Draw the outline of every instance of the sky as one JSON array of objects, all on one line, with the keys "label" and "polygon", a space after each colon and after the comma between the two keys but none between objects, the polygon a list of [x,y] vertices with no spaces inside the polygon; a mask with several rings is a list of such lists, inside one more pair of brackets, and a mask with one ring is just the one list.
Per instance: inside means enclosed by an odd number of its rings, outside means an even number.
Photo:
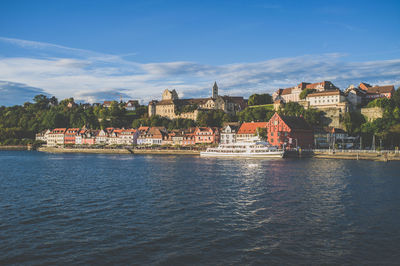
[{"label": "sky", "polygon": [[153,99],[160,99],[163,89],[176,89],[180,97],[209,97],[214,80],[219,84],[220,94],[247,97],[254,93],[273,93],[276,89],[290,87],[302,82],[319,82],[327,79],[342,89],[365,82],[375,85],[400,85],[400,0],[372,1],[234,1],[173,1],[153,0],[133,1],[73,0],[43,1],[0,0],[0,105],[24,104],[38,94],[43,94],[61,99],[72,97],[81,102],[100,102],[105,100],[138,99],[144,104]]}]

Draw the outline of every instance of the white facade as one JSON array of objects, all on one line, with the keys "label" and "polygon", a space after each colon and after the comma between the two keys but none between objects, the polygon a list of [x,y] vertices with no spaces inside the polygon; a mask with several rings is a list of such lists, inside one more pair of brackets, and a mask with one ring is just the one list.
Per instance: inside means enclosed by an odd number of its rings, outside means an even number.
[{"label": "white facade", "polygon": [[109,144],[108,139],[108,134],[105,130],[101,130],[96,138],[95,143],[98,144]]},{"label": "white facade", "polygon": [[221,131],[220,138],[220,142],[221,144],[225,144],[236,143],[236,130],[230,126],[228,125]]},{"label": "white facade", "polygon": [[49,130],[45,130],[47,131],[36,134],[35,139],[38,140],[42,141],[47,142],[48,137],[51,131]]},{"label": "white facade", "polygon": [[[291,93],[287,94],[282,94],[281,97],[286,103],[289,102],[296,102],[300,101],[300,93],[302,92],[301,88],[295,87],[291,89]],[[283,93],[285,93],[284,91]]]},{"label": "white facade", "polygon": [[330,105],[335,106],[335,105],[346,101],[346,98],[338,92],[334,94],[332,92],[329,92],[325,93],[316,93],[308,95],[306,99],[309,103],[311,107],[316,106],[328,106]]},{"label": "white facade", "polygon": [[137,144],[140,145],[162,145],[162,139],[147,137],[149,138],[138,138],[137,140]]},{"label": "white facade", "polygon": [[[351,88],[347,90],[346,89],[347,95],[346,99],[354,106],[356,106],[362,103],[362,94],[361,90],[359,90],[355,88]],[[365,96],[365,93],[364,94]]]},{"label": "white facade", "polygon": [[82,144],[82,136],[83,135],[79,134],[75,136],[75,144],[80,145]]},{"label": "white facade", "polygon": [[138,134],[139,134],[137,130],[125,130],[120,133],[118,137],[119,139],[119,144],[126,145],[130,145],[137,144],[137,142]]},{"label": "white facade", "polygon": [[48,134],[47,141],[47,145],[50,146],[64,145],[64,136],[66,129],[54,129],[53,131]]}]

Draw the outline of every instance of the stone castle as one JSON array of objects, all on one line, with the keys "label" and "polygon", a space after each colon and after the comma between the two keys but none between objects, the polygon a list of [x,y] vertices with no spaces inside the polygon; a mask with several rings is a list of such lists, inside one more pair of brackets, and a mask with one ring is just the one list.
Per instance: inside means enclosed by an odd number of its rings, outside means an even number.
[{"label": "stone castle", "polygon": [[208,98],[179,99],[176,89],[171,91],[167,89],[163,92],[161,101],[152,100],[149,104],[148,113],[149,117],[157,115],[171,119],[182,118],[196,120],[198,113],[204,110],[221,110],[229,114],[233,114],[245,108],[246,106],[246,102],[243,97],[222,96],[218,95],[218,84],[215,82],[212,89],[212,96]]}]

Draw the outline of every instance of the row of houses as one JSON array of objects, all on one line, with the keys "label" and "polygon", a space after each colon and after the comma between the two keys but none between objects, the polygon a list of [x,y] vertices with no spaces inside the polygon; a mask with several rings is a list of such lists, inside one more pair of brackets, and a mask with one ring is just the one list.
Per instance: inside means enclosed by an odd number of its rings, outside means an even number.
[{"label": "row of houses", "polygon": [[137,129],[122,129],[109,127],[109,128],[98,130],[89,129],[85,128],[56,128],[52,130],[46,130],[37,134],[36,135],[36,140],[40,140],[46,142],[48,146],[81,145],[165,145],[169,144],[174,145],[181,145],[183,146],[201,144],[214,144],[219,143],[220,133],[220,129],[215,127],[200,127],[169,131],[163,127],[140,127]]},{"label": "row of houses", "polygon": [[[136,129],[122,129],[109,127],[101,130],[96,130],[84,128],[58,128],[51,130],[47,130],[36,135],[36,139],[44,141],[50,146],[80,145],[175,145],[186,146],[204,144],[226,144],[245,141],[252,139],[256,136],[263,136],[262,131],[270,144],[281,147],[296,147],[309,148],[317,146],[314,135],[314,129],[309,126],[303,117],[284,116],[275,113],[268,122],[246,122],[241,124],[237,123],[228,123],[223,128],[211,127],[197,127],[175,130],[168,130],[163,127],[140,127]],[[318,137],[321,138],[321,131],[318,131]]]}]

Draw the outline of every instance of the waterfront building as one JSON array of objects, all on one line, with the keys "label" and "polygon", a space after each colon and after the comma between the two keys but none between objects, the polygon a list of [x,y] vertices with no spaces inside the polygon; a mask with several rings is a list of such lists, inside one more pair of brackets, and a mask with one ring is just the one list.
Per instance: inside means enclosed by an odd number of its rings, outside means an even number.
[{"label": "waterfront building", "polygon": [[75,143],[76,136],[79,134],[80,130],[79,128],[68,128],[65,133],[64,140],[64,144],[69,144],[74,145]]},{"label": "waterfront building", "polygon": [[82,127],[84,128],[80,129],[78,133],[75,137],[75,144],[77,145],[81,145],[82,143],[82,138],[86,131],[87,131],[86,127]]},{"label": "waterfront building", "polygon": [[119,145],[123,144],[121,142],[120,134],[122,131],[122,129],[117,129],[119,128],[113,129],[115,128],[110,128],[110,133],[108,134],[108,138],[107,143],[110,145]]},{"label": "waterfront building", "polygon": [[183,136],[182,142],[182,146],[188,146],[195,145],[195,128],[190,128],[186,130],[185,129]]},{"label": "waterfront building", "polygon": [[48,134],[47,143],[48,146],[51,146],[64,145],[64,141],[65,133],[67,129],[65,128],[55,128]]},{"label": "waterfront building", "polygon": [[103,130],[100,130],[95,140],[95,143],[98,144],[108,144],[108,142],[109,132],[107,130],[101,129]]},{"label": "waterfront building", "polygon": [[232,125],[227,125],[221,130],[220,139],[220,143],[223,144],[235,143],[236,141],[236,134],[239,128],[238,126]]},{"label": "waterfront building", "polygon": [[[254,137],[258,135],[258,129],[265,129],[267,126],[267,122],[244,122],[242,124],[237,132],[236,137],[236,141],[238,142],[249,141],[253,139],[254,139]],[[261,140],[260,137],[259,140]]]},{"label": "waterfront building", "polygon": [[137,139],[137,144],[140,145],[162,145],[163,141],[164,140],[168,139],[168,135],[167,130],[163,127],[151,127],[146,131],[142,131],[139,135]]},{"label": "waterfront building", "polygon": [[292,147],[311,148],[314,143],[314,137],[312,128],[308,124],[303,117],[285,116],[275,113],[272,117],[267,123],[267,128],[268,142],[273,145],[281,147]]},{"label": "waterfront building", "polygon": [[169,132],[169,136],[172,145],[177,145],[181,146],[183,142],[184,132],[179,130],[175,130],[171,132]]},{"label": "waterfront building", "polygon": [[334,149],[332,148],[349,149],[354,148],[359,142],[359,137],[349,136],[347,132],[342,129],[338,128],[332,128],[326,127],[328,128],[320,128],[314,129],[314,147],[318,149],[319,148],[327,149],[329,148]]},{"label": "waterfront building", "polygon": [[126,145],[132,145],[137,144],[137,139],[139,135],[139,131],[135,129],[124,129],[120,132],[119,137],[119,144]]},{"label": "waterfront building", "polygon": [[82,141],[81,139],[81,144],[86,145],[92,145],[97,144],[96,141],[97,137],[100,132],[100,130],[85,130],[85,132],[81,135]]},{"label": "waterfront building", "polygon": [[48,129],[46,130],[45,130],[36,134],[35,136],[35,140],[47,142],[48,136],[51,131]]},{"label": "waterfront building", "polygon": [[219,129],[216,127],[197,127],[194,133],[195,137],[195,144],[212,144],[219,143],[219,139],[220,135]]},{"label": "waterfront building", "polygon": [[171,119],[182,118],[196,120],[200,110],[221,110],[226,113],[233,114],[245,108],[246,103],[243,97],[219,96],[218,93],[218,86],[215,81],[212,91],[212,96],[209,98],[180,99],[175,89],[171,91],[167,89],[163,92],[161,101],[154,100],[149,103],[148,112],[149,117],[157,115]]}]

